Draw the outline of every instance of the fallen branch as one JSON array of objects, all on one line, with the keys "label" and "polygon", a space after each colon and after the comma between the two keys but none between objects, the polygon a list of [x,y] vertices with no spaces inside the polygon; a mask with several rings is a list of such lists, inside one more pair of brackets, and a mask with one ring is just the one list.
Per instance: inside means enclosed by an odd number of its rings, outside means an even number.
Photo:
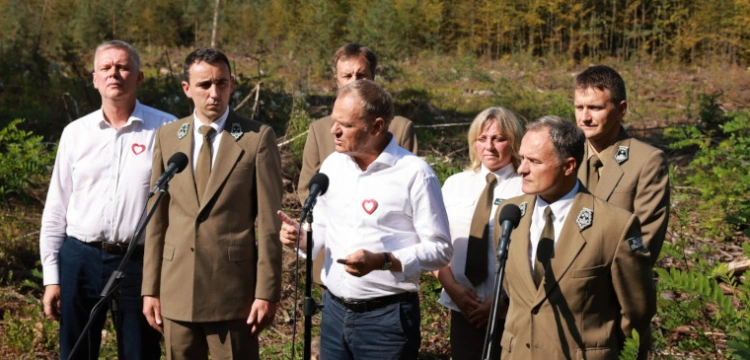
[{"label": "fallen branch", "polygon": [[297,139],[308,133],[308,131],[305,131],[293,137],[292,138],[277,144],[278,147],[280,148],[287,145]]}]

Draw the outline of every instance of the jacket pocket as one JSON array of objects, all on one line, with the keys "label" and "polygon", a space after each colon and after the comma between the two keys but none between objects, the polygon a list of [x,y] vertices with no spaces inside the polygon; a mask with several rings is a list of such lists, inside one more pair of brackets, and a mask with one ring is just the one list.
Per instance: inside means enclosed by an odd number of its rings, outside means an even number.
[{"label": "jacket pocket", "polygon": [[595,348],[576,349],[576,359],[599,360],[607,360],[612,359],[617,357],[611,348],[599,347]]},{"label": "jacket pocket", "polygon": [[507,352],[508,353],[512,352],[512,348],[514,340],[514,336],[506,330],[505,330],[502,335],[500,345],[503,352]]}]

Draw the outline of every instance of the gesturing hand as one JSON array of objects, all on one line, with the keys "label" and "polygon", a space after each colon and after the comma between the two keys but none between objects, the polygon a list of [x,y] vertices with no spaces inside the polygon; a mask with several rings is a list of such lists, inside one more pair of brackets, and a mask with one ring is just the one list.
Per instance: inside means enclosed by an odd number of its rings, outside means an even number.
[{"label": "gesturing hand", "polygon": [[[297,238],[299,231],[299,223],[284,212],[278,209],[277,214],[282,222],[282,223],[279,235],[281,243],[284,245],[291,248],[296,249],[297,245]],[[307,232],[302,232],[300,239],[300,251],[305,252],[307,249]]]}]

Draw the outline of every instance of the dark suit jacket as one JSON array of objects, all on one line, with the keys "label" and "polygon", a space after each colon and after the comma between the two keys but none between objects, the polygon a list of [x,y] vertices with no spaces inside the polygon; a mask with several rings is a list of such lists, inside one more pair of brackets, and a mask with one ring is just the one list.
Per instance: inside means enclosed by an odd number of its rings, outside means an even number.
[{"label": "dark suit jacket", "polygon": [[[279,153],[273,129],[261,123],[243,118],[231,111],[221,134],[221,142],[204,195],[204,204],[199,205],[192,168],[193,115],[161,127],[156,136],[153,157],[152,185],[165,170],[169,158],[178,151],[187,154],[190,162],[187,168],[172,179],[168,194],[164,197],[147,229],[145,248],[142,295],[160,296],[162,316],[173,320],[193,322],[207,322],[246,318],[255,298],[273,301],[280,301],[282,248],[278,238],[280,222],[275,212],[281,208],[282,188]],[[188,126],[187,134],[181,138],[177,134],[184,123]],[[231,134],[233,126],[241,131],[237,140]]]},{"label": "dark suit jacket", "polygon": [[[665,154],[660,150],[631,137],[621,128],[620,136],[617,141],[603,152],[608,157],[600,171],[600,179],[593,195],[603,199],[616,206],[633,213],[639,218],[644,242],[651,253],[652,263],[656,262],[664,241],[668,224],[670,203],[669,170]],[[590,147],[587,141],[583,164],[579,169],[578,178],[584,186],[588,186],[588,165],[587,160],[590,155]],[[619,164],[614,158],[620,146],[626,148],[628,153],[627,160]]]},{"label": "dark suit jacket", "polygon": [[[648,249],[637,243],[640,232],[638,218],[631,214],[589,194],[585,188],[581,187],[566,218],[542,285],[537,289],[533,280],[529,255],[531,220],[537,196],[527,195],[507,200],[503,203],[525,204],[525,213],[516,229],[512,232],[505,272],[504,287],[510,299],[510,304],[501,341],[502,359],[573,359],[616,359],[626,338],[634,328],[640,333],[642,356],[646,355],[650,345],[650,321],[656,310],[656,298]],[[591,210],[593,222],[581,230],[576,220],[584,208]]]}]

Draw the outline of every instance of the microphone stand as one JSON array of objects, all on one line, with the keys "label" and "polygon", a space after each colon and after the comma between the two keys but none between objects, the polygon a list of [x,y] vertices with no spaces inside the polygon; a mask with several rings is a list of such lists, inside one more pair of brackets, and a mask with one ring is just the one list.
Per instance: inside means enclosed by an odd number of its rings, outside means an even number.
[{"label": "microphone stand", "polygon": [[[495,337],[495,332],[497,327],[499,300],[501,299],[503,278],[505,274],[505,266],[508,255],[508,250],[510,239],[510,234],[506,236],[501,237],[501,241],[498,248],[496,271],[496,275],[494,285],[494,295],[490,312],[490,318],[487,325],[485,338],[481,360],[488,360],[499,359],[499,349],[493,349],[493,340]],[[489,357],[494,354],[494,357]]]},{"label": "microphone stand", "polygon": [[312,296],[312,281],[313,283],[312,268],[313,261],[312,252],[312,239],[313,234],[312,225],[313,220],[312,209],[311,209],[306,220],[307,220],[306,268],[305,287],[305,295],[303,303],[303,313],[305,317],[304,328],[304,347],[303,360],[311,360],[311,342],[312,316],[324,305],[316,303]]},{"label": "microphone stand", "polygon": [[124,353],[121,326],[122,325],[121,316],[122,316],[119,304],[120,293],[122,285],[122,281],[125,276],[124,270],[128,263],[137,246],[137,241],[141,236],[163,197],[168,191],[168,183],[165,183],[158,196],[153,206],[148,213],[144,221],[139,224],[134,235],[129,244],[127,250],[116,271],[113,272],[104,288],[100,294],[100,299],[93,307],[87,322],[69,355],[67,360],[72,360],[85,335],[87,335],[93,322],[102,308],[101,305],[109,299],[111,302],[111,308],[113,316],[113,321],[117,336],[118,359],[124,359]]}]

